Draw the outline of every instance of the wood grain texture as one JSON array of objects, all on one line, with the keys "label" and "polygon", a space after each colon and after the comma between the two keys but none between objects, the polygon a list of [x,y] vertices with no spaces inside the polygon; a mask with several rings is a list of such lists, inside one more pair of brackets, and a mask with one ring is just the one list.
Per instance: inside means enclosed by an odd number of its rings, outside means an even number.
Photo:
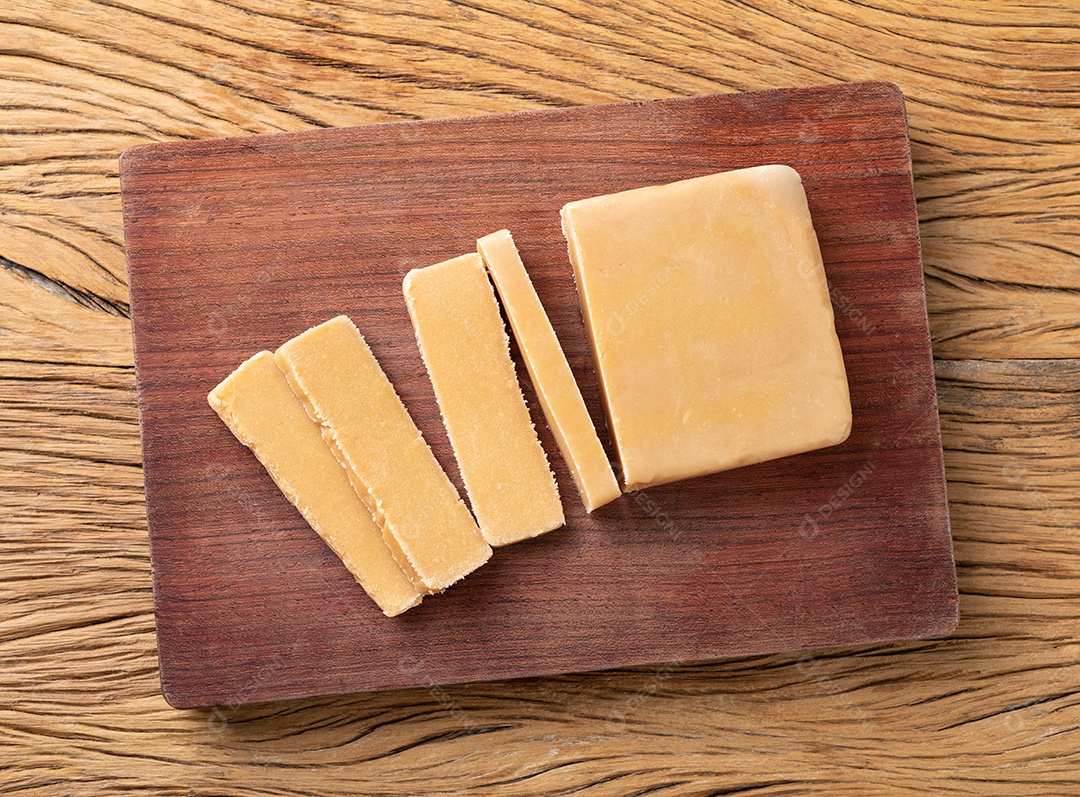
[{"label": "wood grain texture", "polygon": [[[158,635],[164,692],[172,705],[188,707],[524,676],[946,635],[956,625],[956,591],[903,100],[894,83],[865,82],[759,92],[139,147],[124,153],[121,174]],[[394,621],[381,614],[207,405],[205,395],[245,359],[343,312],[353,318],[461,496],[465,493],[405,307],[401,280],[408,271],[470,252],[488,230],[512,229],[598,429],[604,416],[558,213],[567,201],[765,163],[787,163],[802,175],[837,313],[855,420],[850,437],[837,447],[634,493],[586,515],[527,378],[523,386],[542,443],[563,491],[566,525],[558,532],[502,550],[461,584]],[[620,310],[628,325],[642,309],[631,302]]]},{"label": "wood grain texture", "polygon": [[[26,0],[0,9],[0,590],[0,786],[9,794],[113,795],[124,790],[168,795],[507,794],[1076,794],[1080,672],[1078,469],[1080,271],[1076,243],[1080,109],[1080,14],[1073,4],[852,2],[558,3],[143,2]],[[961,624],[950,640],[698,665],[414,690],[200,712],[171,710],[159,693],[121,230],[117,155],[135,143],[867,79],[894,80],[907,98],[961,598]]]}]

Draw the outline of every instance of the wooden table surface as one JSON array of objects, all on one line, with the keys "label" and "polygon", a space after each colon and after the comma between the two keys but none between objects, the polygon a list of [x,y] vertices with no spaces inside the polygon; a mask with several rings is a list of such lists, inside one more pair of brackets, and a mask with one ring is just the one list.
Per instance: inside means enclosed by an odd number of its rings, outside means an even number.
[{"label": "wooden table surface", "polygon": [[[882,794],[1061,795],[1080,793],[1080,600],[1080,8],[1074,3],[779,2],[606,2],[275,0],[20,0],[0,8],[0,721],[0,792],[23,795],[217,795],[606,794],[707,795]],[[960,628],[947,640],[384,693],[202,711],[172,710],[159,691],[116,157],[134,144],[865,79],[894,80],[907,98],[961,602]]]}]

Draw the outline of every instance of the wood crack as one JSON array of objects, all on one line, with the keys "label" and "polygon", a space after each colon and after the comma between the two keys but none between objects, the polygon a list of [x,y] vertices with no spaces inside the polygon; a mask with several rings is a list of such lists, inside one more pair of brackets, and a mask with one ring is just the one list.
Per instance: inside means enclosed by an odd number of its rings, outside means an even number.
[{"label": "wood crack", "polygon": [[9,272],[61,298],[88,309],[124,318],[130,318],[130,310],[127,304],[115,301],[88,291],[82,290],[50,277],[41,272],[0,255],[0,267]]}]

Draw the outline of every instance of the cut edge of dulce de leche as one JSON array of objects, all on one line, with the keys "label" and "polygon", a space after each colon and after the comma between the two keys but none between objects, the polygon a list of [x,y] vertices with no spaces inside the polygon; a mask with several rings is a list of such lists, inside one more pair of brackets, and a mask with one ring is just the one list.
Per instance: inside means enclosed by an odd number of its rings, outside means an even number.
[{"label": "cut edge of dulce de leche", "polygon": [[293,338],[278,349],[274,357],[312,418],[321,425],[323,436],[348,473],[355,489],[370,509],[397,561],[424,593],[442,591],[487,561],[492,553],[471,514],[440,465],[358,329],[347,316],[338,316]]},{"label": "cut edge of dulce de leche", "polygon": [[509,351],[509,341],[492,287],[479,254],[472,253],[411,271],[403,279],[403,293],[419,347],[475,518],[487,542],[496,547],[531,538],[563,526],[564,517],[556,482],[530,416]]},{"label": "cut edge of dulce de leche", "polygon": [[498,292],[543,412],[587,512],[591,512],[620,496],[621,491],[559,340],[538,296],[509,231],[501,230],[478,239],[478,249]]},{"label": "cut edge of dulce de leche", "polygon": [[284,495],[339,558],[369,596],[387,616],[395,616],[420,603],[423,597],[392,556],[367,506],[360,500],[343,468],[325,442],[317,424],[309,416],[275,362],[272,352],[262,351],[246,361],[209,393],[208,402],[235,437],[255,455]]},{"label": "cut edge of dulce de leche", "polygon": [[572,202],[563,207],[561,217],[604,402],[626,489],[634,490],[838,444],[849,436],[852,418],[848,384],[821,255],[800,176],[788,166],[769,164]]}]

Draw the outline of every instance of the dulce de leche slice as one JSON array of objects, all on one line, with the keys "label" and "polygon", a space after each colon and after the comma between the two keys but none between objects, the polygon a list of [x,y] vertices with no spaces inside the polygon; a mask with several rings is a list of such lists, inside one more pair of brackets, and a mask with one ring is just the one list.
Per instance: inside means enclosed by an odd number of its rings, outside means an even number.
[{"label": "dulce de leche slice", "polygon": [[533,537],[563,525],[564,517],[554,477],[531,420],[508,350],[509,343],[493,290],[479,256],[474,253],[407,273],[402,287],[422,354],[477,522],[486,540],[495,547]]},{"label": "dulce de leche slice", "polygon": [[278,349],[274,358],[312,418],[321,424],[323,436],[343,465],[355,489],[368,506],[383,532],[383,538],[400,565],[422,590],[429,593],[444,589],[487,561],[492,551],[361,335],[348,317],[338,316],[292,339]]},{"label": "dulce de leche slice", "polygon": [[849,435],[852,418],[847,380],[822,261],[800,176],[788,166],[766,165],[567,203],[562,210],[562,221],[608,416],[627,490],[669,482],[840,443]]},{"label": "dulce de leche slice", "polygon": [[522,262],[509,230],[500,230],[478,240],[478,249],[494,282],[542,409],[588,513],[617,498],[621,492],[560,343]]},{"label": "dulce de leche slice", "polygon": [[421,594],[394,559],[368,509],[355,492],[343,468],[324,441],[318,425],[310,419],[269,352],[262,351],[245,362],[208,394],[209,404],[238,439],[253,452],[288,499],[340,559],[376,604],[390,617],[399,614],[421,602]]}]

